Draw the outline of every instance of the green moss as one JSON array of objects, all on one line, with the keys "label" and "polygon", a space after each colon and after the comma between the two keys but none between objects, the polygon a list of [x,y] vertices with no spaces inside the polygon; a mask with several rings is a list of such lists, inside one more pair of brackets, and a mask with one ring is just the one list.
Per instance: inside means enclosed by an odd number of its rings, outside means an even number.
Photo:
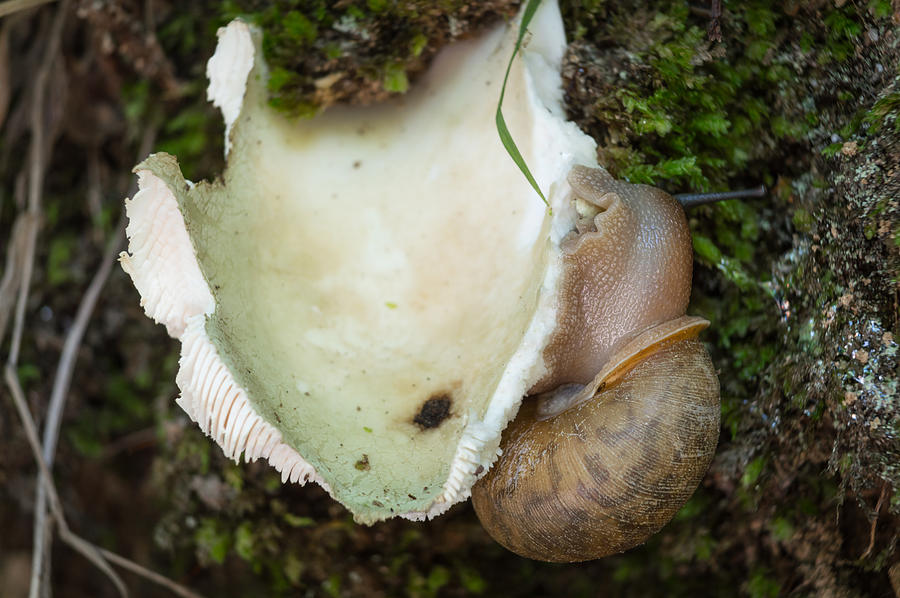
[{"label": "green moss", "polygon": [[434,598],[442,587],[446,586],[450,580],[450,571],[445,567],[438,565],[433,568],[426,576],[414,570],[409,576],[406,587],[406,595],[416,598]]},{"label": "green moss", "polygon": [[214,519],[210,518],[205,518],[200,525],[195,533],[194,538],[201,553],[201,559],[208,559],[219,564],[223,563],[231,546],[231,537],[227,530],[223,528],[221,524]]},{"label": "green moss", "polygon": [[797,208],[794,212],[792,218],[792,222],[795,228],[799,231],[807,233],[811,231],[815,223],[815,222],[811,214],[803,208]]},{"label": "green moss", "polygon": [[263,51],[271,72],[268,88],[271,106],[293,117],[311,117],[324,107],[338,102],[369,103],[407,92],[412,77],[423,70],[440,44],[500,15],[509,16],[513,2],[497,1],[473,4],[460,0],[447,0],[437,5],[429,0],[398,2],[386,0],[357,0],[335,4],[319,0],[277,0],[271,3],[252,0],[227,0],[221,7],[221,22],[240,17],[260,27],[263,32]]},{"label": "green moss", "polygon": [[766,460],[762,457],[758,457],[749,463],[745,469],[741,479],[741,484],[745,489],[754,486],[758,481],[766,466]]},{"label": "green moss", "polygon": [[254,535],[252,529],[252,524],[249,522],[244,522],[236,528],[234,535],[234,550],[242,559],[253,562],[255,555],[255,548]]},{"label": "green moss", "polygon": [[296,10],[292,10],[284,14],[281,21],[285,37],[291,40],[292,44],[301,47],[309,44],[316,39],[318,31],[317,25],[302,13]]},{"label": "green moss", "polygon": [[299,516],[289,513],[285,513],[283,517],[285,522],[292,527],[310,527],[315,525],[315,521],[309,517],[303,517]]},{"label": "green moss", "polygon": [[784,517],[778,517],[771,522],[770,530],[775,539],[781,542],[789,541],[795,533],[794,525],[790,521],[790,520]]},{"label": "green moss", "polygon": [[873,133],[877,133],[885,125],[892,123],[895,132],[900,131],[900,92],[894,92],[878,100],[864,116],[863,121],[871,127]]},{"label": "green moss", "polygon": [[780,595],[781,591],[781,586],[769,571],[763,568],[759,568],[752,572],[751,576],[747,584],[747,592],[750,598],[774,598]]},{"label": "green moss", "polygon": [[481,575],[477,569],[473,567],[464,564],[458,563],[455,567],[461,585],[469,594],[476,595],[480,595],[484,593],[488,586],[487,582]]},{"label": "green moss", "polygon": [[[673,190],[722,189],[729,178],[746,171],[747,165],[765,155],[773,144],[806,140],[818,130],[820,109],[803,97],[804,90],[792,84],[798,78],[795,37],[782,32],[791,29],[796,19],[769,3],[760,0],[728,6],[721,25],[725,33],[722,43],[710,42],[701,19],[693,18],[686,5],[672,2],[657,4],[650,12],[624,5],[618,11],[605,5],[564,9],[578,39],[624,39],[629,63],[598,64],[597,68],[621,73],[587,98],[593,110],[585,110],[585,119],[595,118],[606,124],[600,130],[605,162],[616,174],[632,181],[654,183]],[[826,6],[820,27],[803,29],[797,36],[812,69],[850,59],[850,49],[858,42],[866,15],[849,3],[842,7]],[[585,31],[585,12],[606,16],[606,21],[586,19],[594,28]],[[869,11],[884,18],[886,8],[875,2]],[[628,36],[627,31],[645,31],[644,35]]]},{"label": "green moss", "polygon": [[341,584],[342,586],[341,577],[336,573],[330,576],[326,581],[322,583],[322,588],[329,597],[338,598],[341,596]]},{"label": "green moss", "polygon": [[155,150],[167,152],[180,157],[182,169],[186,177],[195,180],[208,170],[202,165],[222,142],[222,134],[217,128],[216,116],[206,100],[202,85],[198,83],[191,86],[188,97],[188,103],[163,125]]},{"label": "green moss", "polygon": [[383,84],[386,91],[396,93],[405,93],[410,85],[405,71],[403,65],[396,63],[390,63],[384,69],[384,79]]},{"label": "green moss", "polygon": [[68,236],[57,236],[52,239],[47,256],[46,271],[47,281],[50,285],[55,286],[65,283],[69,279],[71,275],[69,267],[72,254],[76,247],[76,238]]}]

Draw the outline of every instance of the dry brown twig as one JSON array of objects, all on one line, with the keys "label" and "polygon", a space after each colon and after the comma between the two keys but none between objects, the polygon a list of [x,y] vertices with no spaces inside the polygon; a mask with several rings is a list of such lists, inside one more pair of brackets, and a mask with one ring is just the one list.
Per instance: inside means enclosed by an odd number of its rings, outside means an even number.
[{"label": "dry brown twig", "polygon": [[[120,222],[108,244],[99,269],[82,298],[74,324],[68,332],[57,370],[48,410],[43,450],[17,374],[17,364],[24,334],[25,314],[34,264],[38,232],[41,215],[44,178],[48,156],[44,115],[48,79],[54,62],[59,55],[62,30],[71,0],[64,0],[55,15],[39,69],[34,78],[30,120],[31,138],[28,157],[27,207],[17,219],[8,251],[8,262],[0,290],[10,299],[17,286],[10,349],[4,371],[4,377],[13,399],[39,470],[39,477],[35,527],[35,541],[30,591],[30,596],[49,595],[49,588],[41,586],[48,537],[46,502],[63,541],[92,562],[112,581],[121,596],[129,595],[125,584],[109,563],[113,563],[186,598],[199,598],[198,594],[128,559],[97,546],[72,532],[66,520],[48,463],[52,463],[59,431],[59,427],[79,345],[103,285],[108,277],[123,239],[124,219]],[[0,4],[0,15],[35,6],[41,2],[17,0]],[[149,128],[141,145],[141,155],[148,153],[152,147],[155,129]],[[0,320],[5,321],[13,307],[11,300],[3,309]],[[0,340],[5,332],[5,322],[0,330]]]},{"label": "dry brown twig", "polygon": [[[107,245],[99,268],[81,299],[75,319],[66,336],[57,367],[44,426],[42,456],[49,467],[53,465],[62,417],[75,365],[78,349],[101,291],[112,269],[123,243],[125,223],[123,215]],[[49,543],[46,529],[46,489],[43,480],[39,478],[36,494],[35,520],[33,537],[35,544],[34,550],[48,558],[49,549],[43,545]],[[149,126],[145,133],[138,154],[142,156],[150,152],[155,138],[155,129]],[[136,185],[132,185],[129,195],[133,195],[136,190]]]},{"label": "dry brown twig", "polygon": [[8,23],[0,24],[0,129],[5,119],[11,97],[10,88],[11,71],[10,67],[9,48],[9,30]]},{"label": "dry brown twig", "polygon": [[[185,598],[201,598],[200,595],[161,575],[117,554],[92,544],[71,531],[66,521],[50,471],[38,441],[36,427],[27,406],[15,369],[15,364],[8,362],[5,369],[5,378],[18,411],[40,472],[39,476],[51,513],[59,528],[60,537],[69,545],[89,559],[111,578],[121,594],[127,596],[127,591],[119,578],[106,561],[111,562],[169,590]],[[65,398],[80,340],[85,330],[94,304],[114,262],[121,244],[124,222],[120,222],[115,234],[108,244],[102,263],[80,304],[76,320],[67,336],[54,383],[54,391],[49,410],[47,430],[55,427],[54,434],[58,434],[59,424],[50,427],[49,422],[54,418],[58,421],[63,409]],[[43,537],[43,530],[39,537]]]},{"label": "dry brown twig", "polygon": [[[121,596],[127,597],[128,593],[124,583],[106,561],[97,547],[71,532],[63,514],[58,495],[50,473],[46,463],[42,457],[36,427],[27,406],[24,394],[17,376],[14,364],[8,362],[5,367],[4,377],[25,430],[27,439],[38,465],[40,478],[44,480],[51,509],[58,527],[60,536],[65,542],[92,562],[111,579]],[[32,594],[38,593],[32,585]]]},{"label": "dry brown twig", "polygon": [[25,249],[26,233],[31,225],[28,213],[23,213],[15,220],[7,246],[7,254],[3,277],[0,281],[0,342],[4,338],[9,317],[15,306],[19,284],[20,271],[17,266],[21,261]]},{"label": "dry brown twig", "polygon": [[887,496],[887,492],[889,488],[889,483],[883,483],[879,498],[876,505],[870,528],[870,534],[869,541],[866,551],[858,558],[861,560],[868,558],[871,554],[875,545],[877,525],[880,511]]},{"label": "dry brown twig", "polygon": [[45,4],[56,0],[8,0],[4,2],[0,2],[0,17],[6,16],[17,12]]},{"label": "dry brown twig", "polygon": [[31,140],[28,159],[28,192],[26,212],[28,216],[25,226],[25,252],[21,259],[22,266],[18,298],[16,306],[8,363],[17,364],[23,334],[24,316],[34,263],[37,235],[41,211],[41,205],[45,168],[45,131],[43,119],[47,85],[53,63],[59,52],[62,30],[70,1],[63,0],[63,4],[56,13],[40,67],[34,79],[34,94],[30,118]]},{"label": "dry brown twig", "polygon": [[39,474],[47,489],[49,506],[58,527],[60,536],[64,542],[90,560],[112,580],[121,595],[127,597],[128,593],[124,583],[107,561],[111,561],[120,566],[168,589],[175,594],[184,598],[203,598],[200,595],[169,579],[117,554],[97,546],[72,532],[67,523],[55,485],[48,467],[41,454],[41,447],[38,437],[36,427],[27,406],[24,394],[18,379],[15,368],[12,364],[7,363],[4,370],[4,376],[23,426],[28,441],[39,469]]},{"label": "dry brown twig", "polygon": [[[20,263],[19,289],[15,311],[12,335],[6,369],[11,371],[17,364],[24,331],[25,311],[31,284],[42,205],[43,186],[46,167],[45,160],[48,154],[45,149],[45,132],[44,114],[48,83],[51,70],[60,50],[62,31],[69,8],[70,0],[64,0],[54,17],[39,68],[34,78],[33,93],[30,115],[30,128],[31,138],[28,157],[28,187],[23,234],[24,238],[22,253],[19,257]],[[42,505],[36,511],[36,530],[41,530],[41,536],[34,538],[29,598],[38,598],[44,567],[45,547],[48,543],[44,525],[45,513],[43,489],[40,485],[36,501]]]}]

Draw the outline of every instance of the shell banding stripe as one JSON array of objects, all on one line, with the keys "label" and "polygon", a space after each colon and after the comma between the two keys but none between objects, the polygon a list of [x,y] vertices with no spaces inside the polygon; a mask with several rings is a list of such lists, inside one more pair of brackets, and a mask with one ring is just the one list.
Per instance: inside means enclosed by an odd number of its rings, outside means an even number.
[{"label": "shell banding stripe", "polygon": [[635,547],[665,525],[690,496],[705,473],[714,454],[719,428],[718,385],[710,358],[696,337],[665,344],[630,370],[617,382],[594,397],[546,421],[535,418],[536,401],[526,401],[516,420],[504,431],[503,456],[473,490],[473,503],[480,520],[495,540],[524,557],[553,562],[573,562],[599,558]]},{"label": "shell banding stripe", "polygon": [[702,318],[693,316],[683,316],[648,329],[636,335],[621,346],[595,377],[591,383],[585,386],[567,384],[539,396],[536,417],[540,420],[549,419],[590,399],[603,389],[617,382],[646,357],[664,346],[695,336],[709,325],[708,321]]}]

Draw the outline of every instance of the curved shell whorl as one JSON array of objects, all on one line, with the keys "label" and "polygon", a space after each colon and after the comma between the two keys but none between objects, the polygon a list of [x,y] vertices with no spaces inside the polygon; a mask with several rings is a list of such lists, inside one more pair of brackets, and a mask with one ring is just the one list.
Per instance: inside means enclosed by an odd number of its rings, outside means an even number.
[{"label": "curved shell whorl", "polygon": [[527,401],[503,435],[504,454],[473,490],[473,504],[484,527],[500,543],[520,555],[539,560],[558,562],[586,561],[626,550],[644,541],[666,524],[696,489],[714,454],[719,432],[719,386],[711,360],[702,344],[694,338],[667,345],[635,366],[617,384],[600,392],[596,397],[546,421],[535,420],[535,401]]}]

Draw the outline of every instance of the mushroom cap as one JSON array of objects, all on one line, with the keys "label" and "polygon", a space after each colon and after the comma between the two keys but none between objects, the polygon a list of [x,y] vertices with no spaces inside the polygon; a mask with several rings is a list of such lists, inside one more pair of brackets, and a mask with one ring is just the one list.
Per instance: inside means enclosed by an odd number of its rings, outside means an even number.
[{"label": "mushroom cap", "polygon": [[317,481],[365,523],[397,515],[415,519],[438,515],[470,494],[471,485],[496,459],[501,432],[517,410],[523,395],[548,372],[545,348],[557,324],[563,268],[562,244],[578,220],[566,175],[574,164],[594,164],[595,143],[564,118],[559,67],[566,44],[556,2],[544,2],[530,26],[532,36],[512,67],[504,107],[507,123],[553,210],[547,211],[503,148],[494,126],[494,111],[518,26],[503,26],[443,50],[418,86],[401,98],[371,107],[336,107],[308,121],[290,120],[268,107],[258,33],[239,20],[219,31],[219,46],[208,67],[210,99],[221,108],[226,121],[228,165],[219,182],[185,182],[174,157],[156,153],[136,167],[141,191],[127,203],[129,250],[120,260],[141,294],[145,311],[182,342],[178,403],[234,459],[266,458],[288,481]]}]

